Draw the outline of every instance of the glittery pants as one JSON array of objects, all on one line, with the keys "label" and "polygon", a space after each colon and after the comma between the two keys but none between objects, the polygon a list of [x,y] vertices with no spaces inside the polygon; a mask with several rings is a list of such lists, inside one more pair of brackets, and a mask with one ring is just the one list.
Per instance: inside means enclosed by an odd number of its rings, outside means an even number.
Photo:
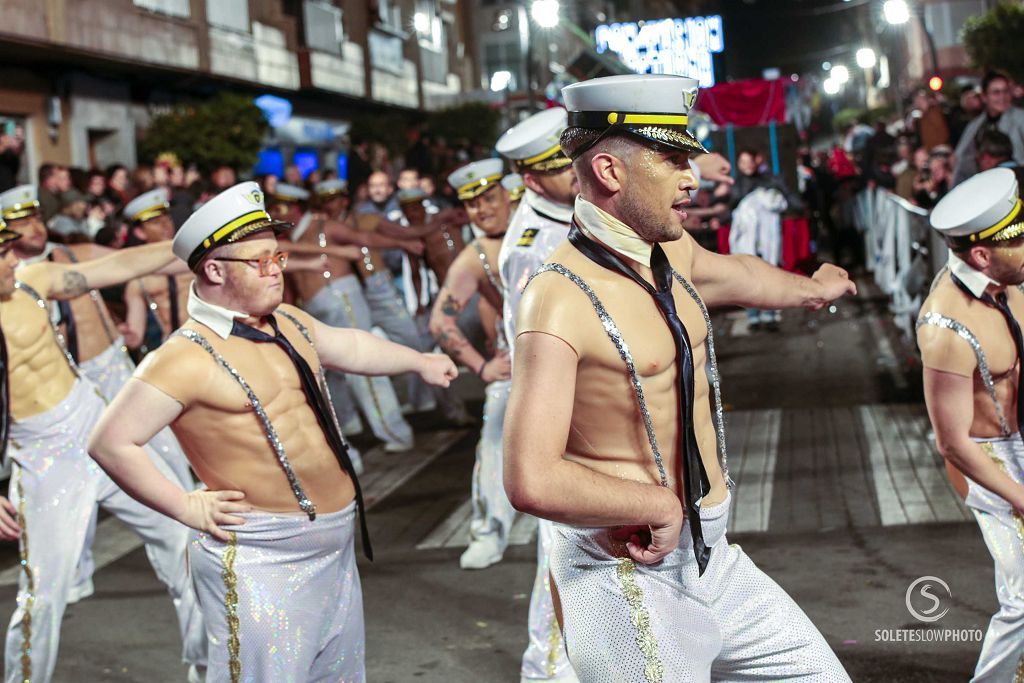
[{"label": "glittery pants", "polygon": [[704,576],[699,577],[688,524],[684,524],[678,549],[654,566],[642,566],[629,559],[623,543],[611,539],[607,528],[581,528],[555,524],[551,555],[551,569],[561,602],[567,648],[580,680],[589,683],[663,683],[721,681],[808,681],[838,683],[850,680],[825,640],[791,598],[752,563],[737,545],[729,545],[725,537],[729,507],[729,501],[700,511],[705,539],[713,548]]},{"label": "glittery pants", "polygon": [[[398,400],[390,378],[382,376],[372,377],[328,371],[327,375],[330,392],[338,407],[348,403],[345,399],[347,392],[351,390],[368,421],[375,436],[387,443],[410,443],[413,439],[412,429],[402,416]],[[339,327],[353,328],[369,331],[371,327],[371,313],[359,282],[354,274],[333,280],[305,305],[306,311],[327,325]],[[339,423],[343,425],[352,417],[336,411]]]},{"label": "glittery pants", "polygon": [[[991,619],[972,681],[979,683],[990,683],[1024,680],[1024,519],[1003,499],[969,479],[969,489],[966,504],[972,509],[995,564],[995,583],[1000,609]],[[1024,442],[1017,434],[1010,438],[980,441],[984,450],[1006,474],[1019,483],[1024,483]]]},{"label": "glittery pants", "polygon": [[193,532],[189,553],[193,579],[209,632],[210,652],[206,683],[231,682],[249,683],[362,682],[365,678],[364,622],[361,588],[355,560],[354,541],[355,503],[338,512],[318,515],[313,522],[304,514],[245,513],[245,524],[224,528],[233,532],[234,541],[226,544],[200,532]]},{"label": "glittery pants", "polygon": [[503,448],[502,441],[504,417],[511,386],[511,381],[494,381],[487,386],[484,408],[484,419],[480,440],[477,445],[472,484],[472,516],[470,524],[470,535],[473,540],[489,535],[497,535],[499,546],[503,552],[507,544],[509,531],[515,516],[515,511],[508,499],[503,483]]},{"label": "glittery pants", "polygon": [[[67,397],[56,408],[12,424],[11,438],[22,446],[15,453],[9,497],[18,510],[22,529],[20,544],[24,570],[20,573],[16,607],[6,635],[5,679],[9,683],[26,680],[36,683],[50,681],[57,659],[61,622],[86,538],[87,528],[98,503],[141,535],[157,576],[167,586],[175,606],[184,643],[183,658],[187,663],[205,664],[207,637],[188,579],[185,559],[187,528],[141,504],[119,489],[86,452],[86,442],[105,405],[90,381],[78,380]],[[164,462],[154,456],[153,462],[167,477],[174,477]]]},{"label": "glittery pants", "polygon": [[559,679],[573,676],[574,672],[568,658],[554,608],[550,582],[550,552],[554,535],[555,524],[545,519],[538,519],[537,564],[535,579],[530,601],[528,629],[529,643],[522,659],[521,676],[528,679],[541,680]]}]

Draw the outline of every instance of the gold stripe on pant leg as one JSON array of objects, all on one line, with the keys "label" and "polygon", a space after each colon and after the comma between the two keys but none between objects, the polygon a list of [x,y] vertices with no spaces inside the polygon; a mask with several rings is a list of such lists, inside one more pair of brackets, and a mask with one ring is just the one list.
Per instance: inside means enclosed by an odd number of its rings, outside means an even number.
[{"label": "gold stripe on pant leg", "polygon": [[222,559],[223,566],[222,577],[226,590],[224,599],[225,603],[228,632],[227,644],[229,656],[229,669],[231,682],[236,683],[240,682],[241,672],[238,607],[237,578],[234,568],[237,551],[237,537],[235,532],[230,532],[230,537]]},{"label": "gold stripe on pant leg", "polygon": [[26,578],[27,592],[24,608],[24,614],[21,625],[22,635],[21,657],[22,677],[24,683],[31,683],[32,671],[31,651],[32,621],[31,611],[34,604],[34,577],[29,561],[29,540],[25,510],[25,498],[20,466],[15,468],[17,478],[16,487],[19,496],[18,521],[21,529],[20,540],[20,565]]},{"label": "gold stripe on pant leg", "polygon": [[622,556],[627,552],[623,544],[620,552],[616,553],[619,557],[616,573],[630,612],[630,620],[636,630],[635,639],[644,660],[644,674],[648,683],[663,683],[664,668],[660,659],[657,639],[651,627],[650,616],[643,602],[643,591],[635,579],[636,565],[628,555]]}]

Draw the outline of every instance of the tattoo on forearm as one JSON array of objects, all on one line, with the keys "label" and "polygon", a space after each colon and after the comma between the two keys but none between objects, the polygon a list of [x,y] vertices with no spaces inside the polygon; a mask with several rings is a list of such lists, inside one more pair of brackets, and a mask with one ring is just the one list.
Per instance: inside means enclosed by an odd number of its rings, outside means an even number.
[{"label": "tattoo on forearm", "polygon": [[74,270],[64,271],[62,286],[60,293],[70,297],[80,296],[89,290],[88,283],[84,275]]},{"label": "tattoo on forearm", "polygon": [[437,338],[438,343],[444,351],[456,361],[461,360],[463,352],[469,345],[469,343],[458,328],[454,326],[443,328]]},{"label": "tattoo on forearm", "polygon": [[452,316],[459,316],[464,308],[465,303],[456,298],[453,294],[449,293],[442,302],[441,306],[441,310],[445,315]]}]

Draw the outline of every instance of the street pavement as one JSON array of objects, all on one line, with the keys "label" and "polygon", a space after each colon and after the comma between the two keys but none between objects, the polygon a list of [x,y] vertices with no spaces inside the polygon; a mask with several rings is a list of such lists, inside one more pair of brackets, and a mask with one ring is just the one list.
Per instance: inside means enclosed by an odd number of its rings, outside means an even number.
[{"label": "street pavement", "polygon": [[[748,332],[742,312],[715,312],[731,469],[737,484],[730,536],[804,608],[857,682],[957,682],[969,679],[981,642],[935,642],[947,629],[968,637],[985,627],[996,607],[991,561],[974,522],[946,482],[930,437],[920,391],[920,370],[909,345],[892,327],[883,298],[869,286],[865,294],[822,312],[785,311],[781,333]],[[368,680],[378,683],[421,682],[516,682],[535,563],[532,523],[521,518],[504,561],[488,570],[469,572],[459,570],[476,436],[472,430],[451,429],[429,415],[415,416],[419,447],[412,453],[391,456],[373,448],[367,454],[367,475],[376,561],[360,563],[366,614]],[[67,609],[56,681],[184,681],[174,613],[136,541],[112,520],[101,522],[95,595]],[[920,576],[944,580],[951,595],[931,584],[945,615],[931,623],[915,619],[906,606],[908,589]],[[9,546],[0,557],[0,603],[4,620],[13,609],[16,554]],[[466,377],[462,387],[479,415],[481,388]],[[932,606],[916,592],[910,604],[921,612]]]}]

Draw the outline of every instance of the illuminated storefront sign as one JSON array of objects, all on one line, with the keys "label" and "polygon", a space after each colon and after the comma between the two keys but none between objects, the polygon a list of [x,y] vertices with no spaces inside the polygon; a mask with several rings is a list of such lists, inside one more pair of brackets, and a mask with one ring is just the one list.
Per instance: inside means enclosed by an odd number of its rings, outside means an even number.
[{"label": "illuminated storefront sign", "polygon": [[599,54],[610,50],[618,56],[626,66],[638,73],[651,73],[681,75],[696,78],[702,87],[711,87],[715,82],[712,54],[724,51],[724,36],[721,15],[681,19],[665,19],[642,22],[599,25],[595,30],[596,49]]}]

